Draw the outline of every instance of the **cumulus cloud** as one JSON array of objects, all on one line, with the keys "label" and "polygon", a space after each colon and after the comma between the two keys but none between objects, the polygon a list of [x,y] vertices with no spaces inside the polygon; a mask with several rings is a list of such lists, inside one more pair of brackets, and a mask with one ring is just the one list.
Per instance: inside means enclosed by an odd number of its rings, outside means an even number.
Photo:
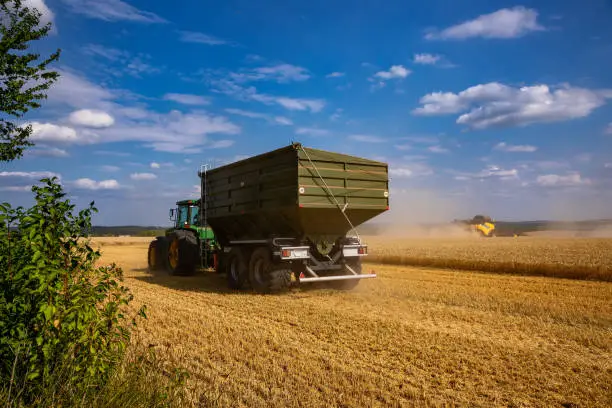
[{"label": "cumulus cloud", "polygon": [[157,176],[155,174],[151,173],[134,173],[130,175],[130,178],[133,180],[139,181],[146,180],[153,180],[157,178]]},{"label": "cumulus cloud", "polygon": [[75,142],[79,139],[77,133],[73,128],[47,123],[32,122],[30,124],[32,128],[32,133],[29,139],[33,141],[56,142]]},{"label": "cumulus cloud", "polygon": [[203,33],[199,32],[187,31],[179,31],[179,37],[182,42],[202,44],[209,45],[231,45],[232,42],[222,39]]},{"label": "cumulus cloud", "polygon": [[382,80],[386,80],[402,78],[405,78],[412,72],[401,65],[392,65],[388,71],[380,71],[375,74],[375,78],[376,77]]},{"label": "cumulus cloud", "polygon": [[537,147],[536,146],[528,145],[510,145],[504,142],[501,142],[496,145],[495,144],[494,150],[502,151],[507,152],[516,152],[531,153],[537,151]]},{"label": "cumulus cloud", "polygon": [[79,189],[90,190],[115,190],[121,187],[117,181],[113,179],[98,181],[93,180],[88,178],[82,178],[75,180],[72,184],[75,188]]},{"label": "cumulus cloud", "polygon": [[587,178],[583,178],[579,173],[575,172],[573,173],[569,173],[565,175],[551,174],[541,175],[536,178],[536,183],[542,186],[553,187],[559,186],[562,187],[564,186],[567,187],[585,185],[591,184],[591,180]]},{"label": "cumulus cloud", "polygon": [[114,118],[109,114],[103,111],[97,110],[83,109],[72,112],[69,117],[69,120],[72,124],[86,127],[97,128],[104,128],[112,126],[115,122]]},{"label": "cumulus cloud", "polygon": [[440,61],[441,57],[440,55],[437,55],[425,53],[420,53],[422,54],[415,54],[413,60],[414,64],[429,65],[434,65]]},{"label": "cumulus cloud", "polygon": [[162,166],[159,163],[153,162],[149,164],[152,169],[158,169]]},{"label": "cumulus cloud", "polygon": [[295,133],[298,135],[305,135],[317,137],[329,135],[330,131],[325,129],[313,128],[309,128],[304,127],[296,129]]},{"label": "cumulus cloud", "polygon": [[210,104],[210,99],[197,95],[188,94],[172,93],[168,93],[164,95],[163,99],[166,100],[175,102],[186,105],[206,105]]},{"label": "cumulus cloud", "polygon": [[96,0],[61,0],[69,7],[72,12],[83,15],[90,18],[111,22],[126,21],[144,23],[165,23],[166,20],[151,12],[140,10],[133,6],[121,0],[106,0],[102,1]]},{"label": "cumulus cloud", "polygon": [[356,135],[352,135],[348,136],[348,139],[359,142],[368,143],[382,143],[386,141],[387,140],[383,138],[378,136],[369,135],[355,134]]},{"label": "cumulus cloud", "polygon": [[326,74],[326,78],[337,78],[345,76],[345,73],[343,72],[333,72],[327,75]]},{"label": "cumulus cloud", "polygon": [[573,87],[567,85],[554,89],[546,85],[525,86],[520,88],[514,88],[494,82],[473,86],[457,94],[450,92],[436,92],[423,96],[420,100],[422,106],[413,110],[413,114],[420,115],[438,115],[458,113],[464,111],[469,111],[459,116],[456,122],[474,129],[482,129],[498,126],[523,126],[540,122],[551,122],[567,120],[588,116],[595,109],[605,104],[607,98],[612,97],[609,91],[602,91]]},{"label": "cumulus cloud", "polygon": [[283,126],[293,125],[293,122],[288,118],[281,116],[273,116],[262,113],[249,111],[238,109],[229,108],[224,110],[231,114],[250,118],[259,119],[263,119],[267,121],[272,124],[285,125]]},{"label": "cumulus cloud", "polygon": [[538,13],[536,10],[526,8],[521,6],[510,8],[504,8],[489,14],[481,15],[474,19],[447,28],[440,31],[434,31],[426,34],[425,38],[431,40],[447,40],[454,39],[458,40],[477,37],[486,38],[508,39],[520,37],[532,32],[541,31],[546,29],[537,22]]}]

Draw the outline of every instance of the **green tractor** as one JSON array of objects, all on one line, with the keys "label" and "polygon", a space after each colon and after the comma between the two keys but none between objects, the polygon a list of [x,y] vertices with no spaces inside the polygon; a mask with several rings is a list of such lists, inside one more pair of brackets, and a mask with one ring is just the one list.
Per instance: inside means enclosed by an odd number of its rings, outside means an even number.
[{"label": "green tractor", "polygon": [[174,222],[174,226],[166,230],[164,236],[159,236],[150,243],[148,251],[148,266],[151,271],[158,271],[165,270],[174,275],[192,275],[196,270],[201,268],[218,270],[216,251],[217,243],[212,229],[204,224],[200,218],[200,200],[183,200],[176,203],[177,207],[169,211],[170,220]]}]

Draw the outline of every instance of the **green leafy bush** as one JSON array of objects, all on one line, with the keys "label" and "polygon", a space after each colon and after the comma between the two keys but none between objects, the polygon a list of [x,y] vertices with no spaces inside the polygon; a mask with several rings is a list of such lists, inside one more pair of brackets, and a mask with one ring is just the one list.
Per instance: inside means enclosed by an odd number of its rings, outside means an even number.
[{"label": "green leafy bush", "polygon": [[91,216],[96,210],[93,202],[85,209],[74,215],[74,205],[67,199],[57,179],[42,179],[43,185],[32,187],[37,202],[30,209],[12,208],[8,203],[0,204],[0,278],[0,383],[8,386],[8,400],[13,395],[19,395],[19,400],[28,403],[51,387],[57,387],[58,378],[72,389],[95,389],[103,387],[121,362],[130,338],[130,326],[136,323],[125,314],[126,307],[132,299],[130,292],[122,283],[122,270],[115,265],[96,266],[100,253],[89,245],[88,236],[91,226]]}]

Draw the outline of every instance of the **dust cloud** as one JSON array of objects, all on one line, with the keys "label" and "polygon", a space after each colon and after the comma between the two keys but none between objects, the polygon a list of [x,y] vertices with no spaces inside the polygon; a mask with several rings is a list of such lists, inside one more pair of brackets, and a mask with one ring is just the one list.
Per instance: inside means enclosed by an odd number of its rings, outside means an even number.
[{"label": "dust cloud", "polygon": [[376,234],[392,237],[418,238],[422,237],[435,238],[471,238],[475,235],[460,225],[452,224],[453,219],[468,219],[476,214],[473,210],[467,211],[468,206],[456,197],[441,194],[432,190],[418,189],[411,189],[407,190],[392,190],[390,196],[390,210],[372,220],[364,231],[370,230]]}]

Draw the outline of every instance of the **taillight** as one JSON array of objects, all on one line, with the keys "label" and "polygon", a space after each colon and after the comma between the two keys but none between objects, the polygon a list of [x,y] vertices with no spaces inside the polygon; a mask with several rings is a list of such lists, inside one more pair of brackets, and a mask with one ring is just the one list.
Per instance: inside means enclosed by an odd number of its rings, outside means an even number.
[{"label": "taillight", "polygon": [[283,249],[285,250],[282,250],[282,257],[285,258],[289,258],[291,255],[291,251],[287,249]]},{"label": "taillight", "polygon": [[358,250],[358,254],[362,255],[366,255],[367,253],[367,247],[359,247]]}]

